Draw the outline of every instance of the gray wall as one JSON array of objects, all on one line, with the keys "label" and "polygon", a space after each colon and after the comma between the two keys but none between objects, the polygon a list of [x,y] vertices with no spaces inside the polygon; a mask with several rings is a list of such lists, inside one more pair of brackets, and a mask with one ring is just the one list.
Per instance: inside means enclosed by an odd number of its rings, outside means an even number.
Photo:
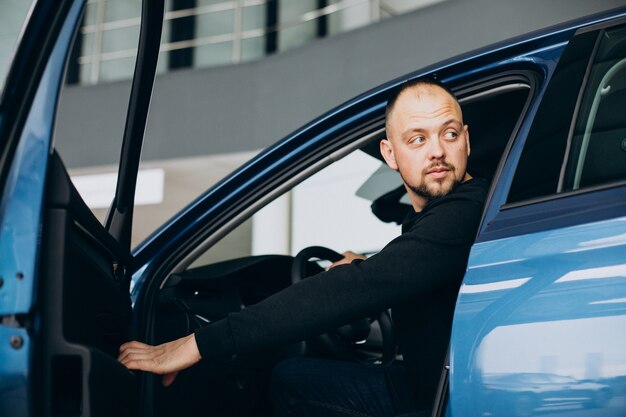
[{"label": "gray wall", "polygon": [[[449,57],[518,35],[589,14],[625,5],[625,0],[449,0],[424,9],[357,30],[314,42],[304,47],[248,64],[199,70],[185,70],[158,76],[149,119],[143,158],[151,160],[258,149],[269,145],[318,115],[362,92],[394,78]],[[57,129],[57,144],[69,167],[110,164],[117,161],[128,97],[129,81],[86,87],[69,87],[63,93]]]}]

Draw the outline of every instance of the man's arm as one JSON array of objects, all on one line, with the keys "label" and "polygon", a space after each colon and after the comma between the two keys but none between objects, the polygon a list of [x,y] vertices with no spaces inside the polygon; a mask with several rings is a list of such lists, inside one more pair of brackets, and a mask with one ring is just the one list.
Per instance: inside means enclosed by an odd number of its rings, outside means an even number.
[{"label": "man's arm", "polygon": [[[264,300],[200,329],[193,335],[154,347],[134,342],[123,346],[120,361],[131,369],[138,369],[169,375],[192,365],[202,358],[227,358],[232,355],[267,349],[302,340],[381,310],[409,301],[442,287],[459,284],[476,231],[482,210],[482,203],[463,199],[445,202],[434,209],[408,232],[395,239],[380,252],[364,261],[338,266],[286,288]],[[172,383],[173,377],[169,376],[163,381]]]},{"label": "man's arm", "polygon": [[[201,360],[201,358],[195,338],[195,333],[184,337],[164,344],[153,346],[135,341],[123,344],[120,348],[120,353],[118,359],[123,365],[132,370],[139,370],[148,371],[157,374],[164,375],[162,382],[164,386],[169,386],[175,379],[179,371],[188,368]],[[347,251],[342,254],[344,258],[330,265],[328,269],[344,264],[348,264],[356,259],[365,260],[366,256],[349,251]]]}]

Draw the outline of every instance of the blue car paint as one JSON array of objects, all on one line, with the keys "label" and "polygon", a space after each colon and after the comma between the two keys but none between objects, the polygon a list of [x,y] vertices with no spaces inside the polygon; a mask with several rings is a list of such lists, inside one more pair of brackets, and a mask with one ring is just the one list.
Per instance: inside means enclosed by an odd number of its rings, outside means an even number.
[{"label": "blue car paint", "polygon": [[[626,380],[626,332],[618,332],[626,326],[626,216],[615,219],[479,243],[473,247],[467,273],[460,291],[453,328],[450,391],[452,415],[456,417],[481,415],[499,404],[512,405],[531,394],[522,392],[493,394],[483,387],[491,375],[511,375],[530,372],[563,375],[607,385],[613,381]],[[617,402],[597,405],[610,408],[616,415],[626,415],[626,403]],[[591,399],[581,400],[579,406],[591,406]]]},{"label": "blue car paint", "polygon": [[[55,115],[65,65],[75,27],[79,23],[84,5],[84,0],[74,2],[57,40],[39,84],[30,112],[23,129],[18,147],[15,153],[0,205],[0,275],[5,282],[0,291],[0,315],[7,316],[30,312],[35,301],[35,293],[42,207],[47,165],[50,152]],[[32,347],[31,334],[24,329],[6,323],[0,326],[0,361],[0,415],[31,416],[32,394],[31,380],[32,366]],[[13,338],[15,344],[6,343]]]},{"label": "blue car paint", "polygon": [[77,1],[73,6],[63,27],[42,77],[28,117],[22,132],[18,147],[15,153],[0,205],[0,276],[4,277],[4,285],[0,290],[0,315],[28,313],[33,303],[39,238],[44,190],[48,158],[50,153],[57,103],[62,83],[63,72],[75,26],[82,13],[82,1]]},{"label": "blue car paint", "polygon": [[[604,416],[626,415],[626,405],[620,400],[611,401],[613,394],[623,396],[626,392],[619,392],[626,383],[625,333],[615,330],[626,328],[626,222],[624,204],[620,202],[626,189],[616,188],[561,196],[538,207],[526,206],[521,214],[535,223],[528,223],[515,219],[516,209],[501,211],[531,124],[546,87],[544,82],[530,108],[491,195],[478,239],[471,252],[468,269],[458,298],[451,339],[450,398],[447,413],[452,416],[525,416],[556,412],[577,412],[581,409],[594,408]],[[570,377],[576,382],[562,386],[526,383],[506,384],[504,378],[520,380],[527,375]],[[548,207],[556,213],[544,220]],[[547,75],[548,82],[555,66],[549,65]]]},{"label": "blue car paint", "polygon": [[[29,365],[32,354],[32,342],[26,330],[8,327],[4,326],[0,326],[0,340],[4,342],[0,344],[0,396],[0,416],[23,417],[31,416],[32,412],[31,408],[33,404],[31,400],[32,394],[30,388],[29,379],[32,373]],[[12,347],[11,341],[17,347]]]},{"label": "blue car paint", "polygon": [[[525,56],[524,60],[531,60],[536,65],[536,69],[540,71],[541,79],[531,103],[525,115],[521,125],[517,133],[517,138],[526,138],[530,129],[531,125],[545,92],[549,80],[558,64],[558,60],[565,49],[567,43],[558,43],[552,47],[544,48],[536,53],[533,57]],[[522,152],[525,142],[524,140],[514,140],[508,154],[504,156],[505,163],[502,170],[494,179],[494,185],[487,202],[480,229],[482,233],[488,224],[495,218],[507,197],[509,188],[514,176],[516,167]]]}]

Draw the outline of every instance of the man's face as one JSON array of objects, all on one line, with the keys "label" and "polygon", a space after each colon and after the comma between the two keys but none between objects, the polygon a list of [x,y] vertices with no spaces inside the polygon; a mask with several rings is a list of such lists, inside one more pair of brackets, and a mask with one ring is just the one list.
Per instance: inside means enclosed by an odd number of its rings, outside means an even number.
[{"label": "man's face", "polygon": [[430,85],[418,85],[401,92],[387,120],[387,139],[381,141],[381,152],[388,165],[393,169],[399,171],[415,210],[420,211],[430,199],[446,195],[459,183],[471,178],[466,172],[468,156],[470,152],[469,137],[467,125],[463,125],[461,109],[456,101],[441,87]]}]

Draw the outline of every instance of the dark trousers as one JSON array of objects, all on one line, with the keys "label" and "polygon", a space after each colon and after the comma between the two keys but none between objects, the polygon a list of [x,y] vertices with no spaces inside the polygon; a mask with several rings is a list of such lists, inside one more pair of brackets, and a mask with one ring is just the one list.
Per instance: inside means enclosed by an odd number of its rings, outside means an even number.
[{"label": "dark trousers", "polygon": [[291,358],[278,364],[272,374],[271,393],[275,416],[286,417],[415,417],[423,415],[415,412],[403,367],[399,365],[378,366],[313,358]]}]

